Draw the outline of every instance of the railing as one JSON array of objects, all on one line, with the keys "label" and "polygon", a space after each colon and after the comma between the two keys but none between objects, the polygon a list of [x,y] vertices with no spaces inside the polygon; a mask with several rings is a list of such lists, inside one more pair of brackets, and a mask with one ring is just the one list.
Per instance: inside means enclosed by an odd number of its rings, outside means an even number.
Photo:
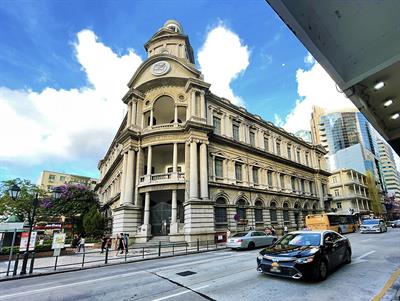
[{"label": "railing", "polygon": [[[203,241],[197,240],[190,244],[186,242],[178,242],[174,243],[166,242],[159,242],[153,245],[149,245],[140,247],[130,247],[127,253],[105,248],[103,253],[98,250],[94,250],[74,253],[60,256],[42,257],[37,258],[37,255],[33,251],[30,255],[29,270],[29,274],[38,273],[48,273],[60,270],[65,270],[78,269],[86,267],[102,266],[111,264],[115,264],[125,262],[133,262],[153,258],[168,257],[178,255],[184,255],[192,253],[203,252],[222,249],[226,248],[225,243],[219,243],[215,241]],[[14,255],[7,270],[0,270],[0,277],[13,277],[18,275],[20,271],[20,262],[22,257],[19,253]],[[73,248],[68,248],[68,251],[73,252]]]},{"label": "railing", "polygon": [[186,122],[182,123],[169,123],[156,125],[150,126],[145,127],[143,130],[144,132],[155,131],[168,129],[175,128],[182,128],[185,124]]},{"label": "railing", "polygon": [[165,181],[184,181],[185,177],[185,173],[183,172],[175,172],[177,173],[171,172],[173,173],[161,173],[157,174],[145,175],[140,177],[140,183],[143,184],[148,184],[160,182]]}]

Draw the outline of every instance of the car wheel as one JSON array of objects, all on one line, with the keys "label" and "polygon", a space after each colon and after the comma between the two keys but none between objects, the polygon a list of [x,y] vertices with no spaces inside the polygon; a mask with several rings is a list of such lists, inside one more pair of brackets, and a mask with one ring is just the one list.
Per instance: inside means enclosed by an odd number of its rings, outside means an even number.
[{"label": "car wheel", "polygon": [[322,281],[326,279],[327,277],[328,272],[328,268],[327,264],[325,260],[321,260],[317,268],[316,279],[318,281]]},{"label": "car wheel", "polygon": [[349,250],[350,249],[346,249],[346,251],[344,257],[344,263],[347,264],[351,263],[351,254]]},{"label": "car wheel", "polygon": [[254,242],[250,242],[248,245],[248,249],[254,249],[255,247],[255,243]]},{"label": "car wheel", "polygon": [[381,227],[380,229],[380,233],[382,233],[383,232]]}]

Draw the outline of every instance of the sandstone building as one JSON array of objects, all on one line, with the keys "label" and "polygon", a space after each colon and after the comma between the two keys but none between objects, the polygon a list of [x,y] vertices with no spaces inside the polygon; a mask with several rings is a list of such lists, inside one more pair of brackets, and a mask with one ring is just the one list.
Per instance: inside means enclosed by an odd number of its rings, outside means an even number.
[{"label": "sandstone building", "polygon": [[233,104],[228,100],[214,95],[195,66],[194,55],[189,39],[178,22],[170,20],[144,45],[149,56],[137,70],[128,83],[129,90],[122,100],[127,106],[128,112],[105,156],[99,163],[100,179],[96,189],[106,212],[111,233],[128,232],[139,242],[144,242],[155,236],[166,236],[171,241],[214,240],[216,233],[225,232],[228,228],[233,232],[247,227],[262,228],[272,224],[281,229],[285,223],[292,229],[302,227],[305,214],[322,210],[329,174],[326,170],[325,151],[322,147],[312,145]]}]

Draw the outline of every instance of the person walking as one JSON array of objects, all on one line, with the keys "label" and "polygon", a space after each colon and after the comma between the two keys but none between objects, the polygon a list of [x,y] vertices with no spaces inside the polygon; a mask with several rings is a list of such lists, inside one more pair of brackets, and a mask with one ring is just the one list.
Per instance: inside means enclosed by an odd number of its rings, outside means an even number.
[{"label": "person walking", "polygon": [[123,233],[119,233],[121,234],[117,234],[116,244],[115,247],[116,251],[115,256],[117,256],[120,250],[121,251],[120,255],[121,253],[122,255],[125,249],[125,245],[123,235]]},{"label": "person walking", "polygon": [[104,253],[104,248],[105,250],[107,243],[108,239],[109,238],[105,235],[104,234],[101,240],[101,252],[99,253]]},{"label": "person walking", "polygon": [[127,255],[129,252],[128,247],[129,239],[129,235],[130,234],[126,233],[124,235],[125,251]]},{"label": "person walking", "polygon": [[85,238],[82,234],[80,237],[78,248],[78,253],[81,252],[82,249],[85,254]]},{"label": "person walking", "polygon": [[284,232],[283,230],[284,234],[286,234],[288,233],[288,228],[285,224],[284,228]]}]

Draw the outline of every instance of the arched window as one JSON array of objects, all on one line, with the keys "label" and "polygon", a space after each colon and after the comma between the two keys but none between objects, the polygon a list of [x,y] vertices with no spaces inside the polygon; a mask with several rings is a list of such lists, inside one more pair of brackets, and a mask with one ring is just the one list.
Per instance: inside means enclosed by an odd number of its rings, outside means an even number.
[{"label": "arched window", "polygon": [[312,209],[312,213],[315,214],[317,213],[317,208],[316,204],[313,204]]},{"label": "arched window", "polygon": [[272,201],[270,205],[270,210],[269,208],[270,214],[271,223],[277,223],[277,216],[276,203]]},{"label": "arched window", "polygon": [[284,203],[283,206],[283,217],[284,223],[290,223],[289,211],[289,207],[287,203]]},{"label": "arched window", "polygon": [[246,219],[246,209],[247,205],[245,200],[243,199],[241,199],[237,201],[236,208],[237,214],[238,214],[240,219]]},{"label": "arched window", "polygon": [[[158,124],[166,124],[171,122],[171,120],[174,120],[175,107],[175,103],[173,99],[171,97],[167,96],[161,96],[154,102],[153,107],[153,116],[156,120]],[[153,121],[153,125],[155,125],[154,122],[154,118]]]},{"label": "arched window", "polygon": [[215,221],[216,225],[223,225],[227,224],[227,214],[226,201],[224,198],[220,197],[216,199],[215,210],[214,212],[215,216]]},{"label": "arched window", "polygon": [[257,200],[255,203],[255,207],[254,211],[255,217],[255,222],[258,223],[262,223],[263,221],[263,208],[262,210],[263,204],[261,200]]}]

